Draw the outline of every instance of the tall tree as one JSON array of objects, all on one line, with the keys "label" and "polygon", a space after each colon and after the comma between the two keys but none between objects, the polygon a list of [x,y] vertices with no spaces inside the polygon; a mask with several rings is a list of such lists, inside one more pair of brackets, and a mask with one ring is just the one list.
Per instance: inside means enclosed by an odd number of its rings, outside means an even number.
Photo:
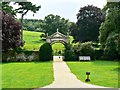
[{"label": "tall tree", "polygon": [[120,47],[120,41],[119,43],[120,39],[120,36],[119,38],[120,34],[120,2],[108,2],[106,6],[105,6],[103,10],[107,12],[107,16],[105,22],[103,23],[102,24],[100,28],[100,34],[99,38],[101,45],[101,49],[105,50],[104,51],[104,53],[107,59],[116,59],[120,58],[118,57],[120,54],[120,50],[119,45]]},{"label": "tall tree", "polygon": [[[14,7],[10,5],[10,2],[3,2],[1,3],[2,7],[2,10],[6,11],[6,12],[11,14],[15,16],[17,12],[18,13],[21,14],[21,24],[23,24],[23,20],[24,16],[29,12],[27,11],[30,11],[34,13],[36,13],[41,7],[42,6],[37,6],[33,4],[30,2],[14,2],[15,5],[16,3],[19,7],[15,9],[12,8]],[[21,37],[23,40],[23,31],[21,27],[21,31],[22,35],[21,33]],[[25,0],[25,1],[26,1],[27,0]]]},{"label": "tall tree", "polygon": [[70,35],[73,36],[74,40],[71,42],[76,43],[78,41],[78,37],[79,35],[78,34],[79,30],[78,32],[78,28],[76,24],[77,23],[71,22],[70,25],[69,29],[70,31]]},{"label": "tall tree", "polygon": [[82,8],[81,7],[77,15],[77,23],[76,23],[78,27],[78,35],[76,37],[78,38],[75,38],[77,42],[78,41],[83,41],[81,42],[88,41],[98,41],[99,29],[99,28],[101,24],[104,20],[105,16],[102,12],[101,9],[96,7],[92,5],[87,5],[89,6],[86,6]]},{"label": "tall tree", "polygon": [[59,31],[60,32],[67,35],[69,27],[69,20],[64,20],[66,19],[59,17],[61,16],[51,14],[47,16],[46,16],[44,20],[44,24],[42,26],[43,30],[44,28],[44,33],[47,34],[48,33],[50,35],[56,32],[57,28]]},{"label": "tall tree", "polygon": [[9,13],[14,16],[16,15],[16,11],[14,10],[12,6],[10,6],[10,2],[0,2],[1,9],[7,13]]},{"label": "tall tree", "polygon": [[[21,25],[23,23],[23,19],[24,17],[28,12],[29,11],[33,11],[31,12],[36,13],[38,11],[40,11],[38,10],[42,7],[41,6],[37,6],[33,4],[30,2],[16,2],[14,3],[19,5],[19,8],[15,9],[17,12],[18,13],[22,14],[21,15]],[[22,40],[23,39],[23,35],[21,35]],[[23,34],[23,30],[21,29],[22,34]]]}]

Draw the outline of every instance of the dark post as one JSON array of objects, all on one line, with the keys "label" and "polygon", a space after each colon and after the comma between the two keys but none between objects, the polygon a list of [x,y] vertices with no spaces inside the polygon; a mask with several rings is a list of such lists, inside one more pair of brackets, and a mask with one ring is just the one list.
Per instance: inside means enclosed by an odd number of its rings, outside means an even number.
[{"label": "dark post", "polygon": [[88,82],[90,82],[89,76],[90,74],[90,72],[86,72],[87,78],[85,81]]}]

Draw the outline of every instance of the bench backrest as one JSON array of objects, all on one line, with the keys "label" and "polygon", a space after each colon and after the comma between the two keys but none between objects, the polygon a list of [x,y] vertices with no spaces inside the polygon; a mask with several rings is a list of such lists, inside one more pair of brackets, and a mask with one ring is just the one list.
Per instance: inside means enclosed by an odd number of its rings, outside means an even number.
[{"label": "bench backrest", "polygon": [[79,56],[79,61],[82,60],[91,60],[90,56]]}]

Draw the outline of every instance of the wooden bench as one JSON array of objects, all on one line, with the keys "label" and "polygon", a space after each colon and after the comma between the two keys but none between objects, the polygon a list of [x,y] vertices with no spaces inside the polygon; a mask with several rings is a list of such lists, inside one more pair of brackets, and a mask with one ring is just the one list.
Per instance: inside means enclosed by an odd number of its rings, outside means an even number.
[{"label": "wooden bench", "polygon": [[90,61],[91,60],[90,56],[79,56],[79,61]]}]

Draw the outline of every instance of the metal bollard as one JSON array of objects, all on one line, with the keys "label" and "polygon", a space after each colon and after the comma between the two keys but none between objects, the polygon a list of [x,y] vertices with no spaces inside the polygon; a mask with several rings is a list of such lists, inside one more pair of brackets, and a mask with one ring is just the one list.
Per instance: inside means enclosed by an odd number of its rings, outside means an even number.
[{"label": "metal bollard", "polygon": [[88,82],[90,82],[90,77],[89,79],[90,72],[86,72],[87,78],[85,81]]}]

